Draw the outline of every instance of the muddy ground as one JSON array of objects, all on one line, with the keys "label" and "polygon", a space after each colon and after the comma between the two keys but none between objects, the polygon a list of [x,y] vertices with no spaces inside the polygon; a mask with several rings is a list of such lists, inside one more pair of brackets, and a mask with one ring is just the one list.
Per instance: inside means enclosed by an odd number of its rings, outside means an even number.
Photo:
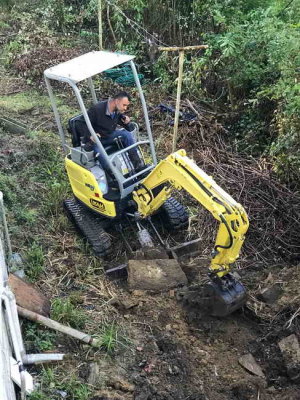
[{"label": "muddy ground", "polygon": [[[248,291],[248,301],[244,308],[225,318],[210,317],[203,312],[199,301],[197,287],[207,272],[201,260],[188,259],[181,265],[189,280],[188,286],[156,293],[129,290],[124,280],[109,281],[103,272],[108,265],[115,265],[126,260],[126,251],[117,232],[112,232],[116,245],[114,258],[106,261],[96,259],[65,217],[60,203],[47,208],[47,184],[41,173],[36,169],[39,164],[44,168],[47,161],[47,144],[59,155],[58,160],[63,161],[57,136],[45,132],[55,130],[50,109],[36,105],[20,113],[4,105],[2,113],[30,125],[31,134],[16,134],[3,127],[1,133],[1,171],[12,181],[16,182],[20,204],[27,210],[34,210],[38,218],[33,222],[20,217],[15,198],[8,199],[9,219],[14,250],[20,252],[26,259],[26,252],[33,240],[38,240],[44,250],[44,270],[35,283],[51,301],[56,298],[72,298],[77,307],[88,316],[84,329],[93,334],[104,324],[116,324],[120,328],[118,345],[111,355],[101,349],[97,351],[61,335],[56,336],[55,351],[69,353],[70,360],[53,367],[58,380],[62,383],[66,377],[66,370],[74,373],[79,381],[89,385],[91,400],[262,400],[300,400],[300,356],[291,368],[291,362],[284,356],[279,347],[279,341],[295,333],[299,340],[299,287],[300,271],[299,266],[273,260],[263,264],[241,260],[238,271]],[[26,92],[26,82],[16,86],[16,80],[7,76],[2,79],[2,96],[14,96],[19,86]],[[55,383],[46,388],[41,387],[50,399],[75,398],[70,392],[57,390]],[[240,357],[251,353],[262,372],[251,373],[240,364]],[[166,137],[171,137],[172,131],[162,116],[154,131],[157,140],[164,130]],[[280,288],[274,299],[268,302],[260,297],[263,288]],[[175,239],[189,238],[197,233],[201,234],[198,224],[193,228]],[[31,372],[40,380],[41,369],[32,367]],[[195,204],[184,200],[194,213]],[[159,148],[160,155],[165,152],[166,145]],[[51,173],[61,177],[54,167]],[[42,123],[43,133],[37,133]],[[201,214],[192,214],[194,219]],[[61,193],[67,196],[71,193]]]}]

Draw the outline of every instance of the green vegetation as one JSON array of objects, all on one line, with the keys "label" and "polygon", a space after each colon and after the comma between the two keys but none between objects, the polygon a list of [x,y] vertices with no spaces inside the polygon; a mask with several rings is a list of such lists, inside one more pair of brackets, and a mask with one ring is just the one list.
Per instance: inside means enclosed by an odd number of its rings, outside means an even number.
[{"label": "green vegetation", "polygon": [[32,282],[33,281],[37,280],[40,276],[44,269],[44,260],[45,258],[42,246],[36,242],[33,242],[31,246],[27,248],[26,257],[26,274],[29,278]]},{"label": "green vegetation", "polygon": [[[104,48],[134,53],[142,64],[141,72],[149,76],[154,83],[159,82],[166,92],[173,92],[177,89],[174,77],[177,73],[178,56],[174,53],[170,54],[156,50],[158,45],[189,45],[204,43],[210,45],[206,52],[186,56],[183,89],[185,96],[194,98],[198,102],[204,101],[215,109],[224,110],[231,140],[239,150],[258,156],[264,155],[274,162],[274,169],[284,180],[298,185],[300,164],[298,147],[300,87],[299,81],[300,65],[300,6],[298,1],[278,0],[225,1],[219,0],[195,0],[191,2],[166,0],[158,6],[155,0],[116,0],[112,2],[104,1],[103,5],[107,18],[103,19]],[[97,1],[77,2],[69,0],[39,0],[33,4],[26,2],[21,4],[12,0],[6,3],[14,6],[11,10],[11,18],[17,20],[20,27],[18,33],[5,43],[4,58],[10,66],[15,67],[31,81],[41,78],[42,69],[18,61],[21,55],[31,51],[31,43],[35,41],[35,48],[41,51],[49,41],[63,52],[66,48],[70,49],[76,44],[93,49],[97,48]],[[0,104],[5,107],[16,100],[16,109],[29,109],[33,106],[34,100],[24,104],[23,95],[18,94],[8,99],[0,99]],[[1,20],[3,29],[10,29],[9,20]],[[53,185],[54,196],[59,196],[60,187]],[[53,53],[51,58],[56,59],[59,55]],[[73,115],[68,108],[66,115]],[[134,22],[128,25],[128,18]],[[36,19],[41,23],[35,24]],[[35,57],[40,58],[38,52]]]},{"label": "green vegetation", "polygon": [[98,335],[94,336],[100,348],[101,348],[110,355],[112,355],[120,349],[127,348],[130,342],[126,335],[118,324],[114,322],[110,323],[106,323],[102,325]]},{"label": "green vegetation", "polygon": [[20,194],[20,188],[17,179],[13,177],[7,175],[2,172],[0,172],[0,189],[3,193],[4,199],[4,203],[5,203],[7,207],[9,207],[15,204],[17,204],[18,194]]},{"label": "green vegetation", "polygon": [[46,97],[39,94],[36,92],[33,91],[29,92],[23,92],[15,94],[8,96],[0,96],[0,107],[8,111],[12,110],[15,112],[23,113],[27,111],[31,111],[33,109],[38,107],[44,109],[50,108],[50,101]]},{"label": "green vegetation", "polygon": [[52,302],[51,309],[51,318],[61,323],[69,325],[74,328],[81,329],[83,328],[87,320],[87,316],[84,311],[75,306],[71,301],[70,298],[65,299],[57,298]]},{"label": "green vegetation", "polygon": [[29,345],[30,349],[33,346],[35,351],[40,352],[52,350],[56,346],[54,346],[56,339],[56,334],[48,329],[44,329],[35,323],[29,322],[26,321],[25,329],[25,333],[24,340],[27,346]]},{"label": "green vegetation", "polygon": [[73,374],[64,374],[65,378],[62,380],[58,375],[59,371],[54,369],[47,368],[43,368],[42,372],[40,376],[40,389],[33,392],[29,397],[30,400],[45,400],[51,398],[51,400],[59,400],[63,397],[67,400],[89,400],[91,392],[89,386],[77,380]]}]

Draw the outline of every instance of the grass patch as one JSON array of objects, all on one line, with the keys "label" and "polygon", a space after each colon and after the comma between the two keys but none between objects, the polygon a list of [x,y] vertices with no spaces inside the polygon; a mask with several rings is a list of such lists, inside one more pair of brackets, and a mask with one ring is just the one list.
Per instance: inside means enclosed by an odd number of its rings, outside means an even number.
[{"label": "grass patch", "polygon": [[16,218],[18,223],[24,224],[28,227],[33,227],[37,222],[38,212],[36,209],[32,208],[26,209],[23,207],[17,207],[15,208],[15,212]]},{"label": "grass patch", "polygon": [[38,242],[33,242],[31,246],[28,248],[26,256],[26,274],[32,282],[37,280],[40,276],[41,274],[44,270],[44,264],[45,258],[42,246],[37,243]]},{"label": "grass patch", "polygon": [[72,326],[73,328],[82,329],[85,325],[87,318],[84,312],[77,307],[72,303],[70,298],[67,299],[55,298],[51,305],[51,318],[55,320],[64,324]]},{"label": "grass patch", "polygon": [[[24,113],[29,112],[34,109],[39,109],[41,113],[46,112],[52,112],[52,107],[48,96],[39,94],[37,91],[31,90],[10,95],[6,95],[0,96],[0,108],[15,113]],[[66,125],[69,118],[80,113],[79,109],[74,108],[64,104],[64,99],[60,99],[59,97],[56,97],[58,107],[61,118],[63,124]],[[53,115],[53,121],[54,119],[54,113]],[[58,139],[59,143],[60,141],[59,137]]]},{"label": "grass patch", "polygon": [[5,22],[0,20],[0,30],[9,28],[11,26]]},{"label": "grass patch", "polygon": [[100,331],[98,335],[95,336],[99,346],[101,348],[109,354],[111,355],[115,353],[119,349],[123,347],[128,347],[129,341],[122,331],[120,327],[114,322],[112,323],[108,323],[103,326]]},{"label": "grass patch", "polygon": [[[59,379],[59,371],[49,368],[43,368],[42,372],[40,376],[40,389],[32,393],[28,398],[30,400],[61,400],[63,392],[63,398],[67,400],[89,400],[91,393],[91,391],[88,385],[80,382],[74,375],[68,376],[70,374],[65,374],[66,378],[62,380],[61,377]],[[62,376],[61,371],[60,372],[60,376]]]},{"label": "grass patch", "polygon": [[49,99],[45,96],[40,95],[34,91],[29,92],[22,92],[15,94],[7,96],[0,96],[0,107],[8,111],[14,111],[12,112],[22,113],[30,111],[35,108],[42,108],[49,109],[50,105]]},{"label": "grass patch", "polygon": [[21,189],[19,183],[16,178],[16,177],[9,175],[3,174],[5,173],[0,172],[0,189],[3,193],[3,197],[5,205],[9,207],[14,206],[17,204],[17,200],[22,197],[21,196]]},{"label": "grass patch", "polygon": [[31,163],[27,171],[28,178],[32,183],[37,182],[41,184],[39,193],[41,198],[40,200],[43,206],[43,215],[53,215],[58,216],[61,212],[62,202],[68,195],[71,191],[64,165],[64,155],[58,142],[58,138],[55,135],[43,132],[39,132],[28,146],[28,158],[30,159]]}]

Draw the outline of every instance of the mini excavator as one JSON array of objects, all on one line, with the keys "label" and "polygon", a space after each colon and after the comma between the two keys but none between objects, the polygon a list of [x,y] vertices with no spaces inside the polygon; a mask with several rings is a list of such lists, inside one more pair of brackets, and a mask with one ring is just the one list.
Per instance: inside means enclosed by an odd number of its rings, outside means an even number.
[{"label": "mini excavator", "polygon": [[[246,298],[246,290],[238,278],[231,271],[231,267],[238,257],[249,225],[248,218],[244,208],[239,204],[189,158],[184,150],[179,150],[157,163],[155,149],[144,96],[134,62],[134,56],[103,51],[93,51],[45,70],[44,75],[51,102],[63,147],[66,152],[65,165],[74,196],[64,202],[65,210],[92,247],[96,255],[103,257],[111,252],[113,244],[110,236],[105,229],[114,223],[120,226],[125,219],[131,218],[137,224],[140,244],[149,239],[148,232],[140,228],[140,221],[150,221],[154,214],[162,213],[167,229],[181,230],[188,225],[188,212],[171,194],[174,189],[183,189],[212,214],[220,222],[209,269],[209,281],[206,292],[212,304],[211,315],[224,316],[243,306]],[[132,134],[136,136],[136,143],[124,149],[121,142],[118,138],[114,144],[104,148],[92,126],[78,84],[87,79],[93,103],[97,103],[97,98],[93,78],[109,69],[120,68],[130,66],[138,91],[143,111],[147,137],[140,138],[137,125],[133,124]],[[69,120],[69,129],[72,139],[72,146],[67,144],[51,82],[53,80],[69,84],[74,92],[82,113]],[[102,167],[93,151],[86,151],[77,126],[84,122],[99,149],[101,156],[109,167],[109,174]],[[136,147],[140,157],[146,161],[142,170],[135,170],[127,152]],[[159,233],[154,229],[160,239]]]}]

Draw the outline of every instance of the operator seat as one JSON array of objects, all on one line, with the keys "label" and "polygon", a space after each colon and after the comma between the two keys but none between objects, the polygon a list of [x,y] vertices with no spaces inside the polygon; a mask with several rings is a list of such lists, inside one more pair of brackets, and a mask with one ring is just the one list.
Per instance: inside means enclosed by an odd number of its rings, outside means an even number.
[{"label": "operator seat", "polygon": [[[69,119],[68,123],[68,127],[67,129],[70,134],[71,134],[72,144],[73,147],[81,147],[84,142],[85,137],[89,136],[89,132],[86,123],[82,114],[80,114]],[[117,149],[117,148],[116,144],[112,144],[110,145],[104,146],[105,151],[109,154],[110,154]]]}]

